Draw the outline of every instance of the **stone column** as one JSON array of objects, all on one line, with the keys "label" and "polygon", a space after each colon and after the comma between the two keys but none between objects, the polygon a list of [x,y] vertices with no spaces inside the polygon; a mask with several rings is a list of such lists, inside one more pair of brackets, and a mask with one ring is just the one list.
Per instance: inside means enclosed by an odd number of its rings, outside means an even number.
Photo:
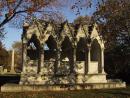
[{"label": "stone column", "polygon": [[101,66],[102,70],[102,73],[105,73],[104,68],[104,48],[102,48],[101,51],[101,64],[102,68]]},{"label": "stone column", "polygon": [[91,47],[92,46],[88,45],[88,73],[90,73],[89,67],[90,65],[91,59],[91,55],[90,50],[91,52]]},{"label": "stone column", "polygon": [[84,68],[85,73],[84,74],[86,75],[88,71],[88,46],[86,44],[85,53],[85,70]]},{"label": "stone column", "polygon": [[14,67],[15,67],[14,64],[14,49],[12,50],[12,54],[11,67],[11,71],[9,72],[15,72]]},{"label": "stone column", "polygon": [[77,67],[76,56],[77,49],[76,51],[77,45],[76,40],[73,44],[72,42],[73,47],[72,45],[73,49],[73,62],[71,67],[70,78],[71,82],[73,83],[74,81],[75,84],[78,83],[79,79],[78,81]]},{"label": "stone column", "polygon": [[41,48],[40,53],[41,53],[40,56],[40,72],[42,72],[42,69],[44,65],[44,50],[45,49]]},{"label": "stone column", "polygon": [[74,69],[76,67],[76,43],[73,47],[73,66],[72,67],[73,69],[70,70],[73,72],[74,72]]},{"label": "stone column", "polygon": [[57,57],[56,61],[57,63],[55,67],[55,73],[57,74],[58,71],[58,67],[60,67],[61,61],[60,62],[61,56],[61,50],[60,52],[61,49],[58,45],[56,52],[57,50]]},{"label": "stone column", "polygon": [[23,74],[25,71],[26,65],[27,67],[26,63],[27,57],[26,59],[27,51],[26,43],[23,43],[22,48],[22,70]]},{"label": "stone column", "polygon": [[25,67],[27,66],[26,62],[27,64],[26,60],[28,59],[26,58],[27,52],[27,46],[26,33],[29,27],[29,23],[25,22],[24,21],[23,28],[22,41],[22,72],[25,72]]}]

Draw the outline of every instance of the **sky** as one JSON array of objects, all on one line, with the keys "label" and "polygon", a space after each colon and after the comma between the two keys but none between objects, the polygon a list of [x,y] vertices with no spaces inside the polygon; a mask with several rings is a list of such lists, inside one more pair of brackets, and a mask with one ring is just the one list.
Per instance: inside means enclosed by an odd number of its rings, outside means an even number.
[{"label": "sky", "polygon": [[[12,49],[12,44],[16,41],[21,41],[22,28],[20,29],[12,27],[11,27],[7,24],[5,27],[5,33],[6,31],[5,39],[3,41],[4,47],[8,50]],[[77,17],[76,12],[73,11],[68,8],[63,8],[62,10],[63,14],[65,17],[69,22],[74,22],[72,21],[78,17],[78,15]],[[82,16],[88,15],[92,15],[93,12],[95,8],[92,7],[91,9],[83,9],[80,14]]]}]

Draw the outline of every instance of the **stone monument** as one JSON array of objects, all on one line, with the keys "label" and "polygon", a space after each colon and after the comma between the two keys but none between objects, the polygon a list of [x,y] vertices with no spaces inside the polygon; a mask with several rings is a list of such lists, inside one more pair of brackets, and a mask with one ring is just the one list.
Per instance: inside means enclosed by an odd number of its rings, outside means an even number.
[{"label": "stone monument", "polygon": [[14,49],[12,49],[12,53],[11,62],[11,69],[9,73],[14,74],[16,73],[14,68],[15,66],[14,65],[14,61],[15,57],[14,59],[15,54],[13,53],[15,53]]},{"label": "stone monument", "polygon": [[[79,85],[77,86],[86,85],[91,85],[96,88],[95,84],[101,84],[101,88],[105,88],[104,84],[109,85],[110,85],[106,78],[106,74],[104,70],[104,41],[97,30],[98,28],[97,24],[83,24],[75,25],[71,23],[65,22],[60,24],[56,24],[52,22],[40,21],[34,21],[32,24],[24,23],[23,27],[22,42],[22,52],[23,63],[22,65],[23,69],[21,75],[20,85],[72,85],[74,86]],[[125,87],[125,83],[120,83],[120,87]]]}]

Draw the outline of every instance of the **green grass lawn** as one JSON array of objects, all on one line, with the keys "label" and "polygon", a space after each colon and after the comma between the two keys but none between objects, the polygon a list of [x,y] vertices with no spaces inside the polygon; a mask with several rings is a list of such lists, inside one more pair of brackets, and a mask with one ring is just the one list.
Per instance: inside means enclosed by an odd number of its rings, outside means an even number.
[{"label": "green grass lawn", "polygon": [[29,92],[13,93],[0,93],[0,98],[130,98],[130,85],[129,87],[121,89],[110,89],[94,90],[87,90],[71,91],[52,91],[36,92]]}]

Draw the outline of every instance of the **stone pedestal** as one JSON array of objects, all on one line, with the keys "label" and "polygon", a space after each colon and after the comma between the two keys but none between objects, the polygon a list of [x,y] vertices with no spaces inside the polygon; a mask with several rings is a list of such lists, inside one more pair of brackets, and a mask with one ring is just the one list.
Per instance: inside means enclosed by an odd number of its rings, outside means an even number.
[{"label": "stone pedestal", "polygon": [[107,83],[106,76],[106,74],[89,74],[85,75],[81,74],[78,74],[77,77],[77,84],[91,83]]},{"label": "stone pedestal", "polygon": [[85,83],[107,83],[106,76],[106,74],[87,74],[89,75],[85,75],[84,80],[85,78]]},{"label": "stone pedestal", "polygon": [[89,70],[88,74],[98,74],[98,62],[96,61],[90,61],[89,63],[90,65],[88,69]]}]

